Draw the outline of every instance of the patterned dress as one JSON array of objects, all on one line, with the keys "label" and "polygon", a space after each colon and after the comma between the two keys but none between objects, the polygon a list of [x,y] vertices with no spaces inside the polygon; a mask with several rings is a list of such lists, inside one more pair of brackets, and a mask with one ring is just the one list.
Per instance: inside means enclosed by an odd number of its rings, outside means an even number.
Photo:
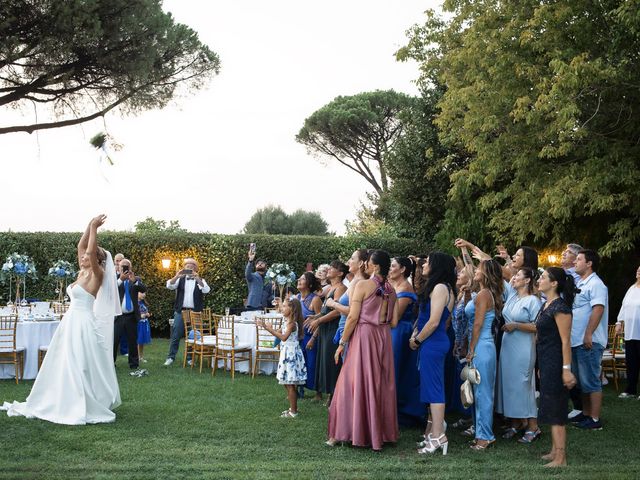
[{"label": "patterned dress", "polygon": [[297,325],[286,340],[281,343],[281,348],[277,372],[277,378],[280,385],[304,385],[307,379],[307,370],[304,359],[302,350],[299,343]]}]

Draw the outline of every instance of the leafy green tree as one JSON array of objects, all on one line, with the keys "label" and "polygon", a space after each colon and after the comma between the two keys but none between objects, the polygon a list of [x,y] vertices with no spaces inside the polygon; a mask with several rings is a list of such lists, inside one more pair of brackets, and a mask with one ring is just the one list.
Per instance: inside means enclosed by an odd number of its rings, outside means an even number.
[{"label": "leafy green tree", "polygon": [[290,234],[295,235],[328,235],[328,224],[318,212],[310,212],[299,209],[287,217],[291,226],[291,230]]},{"label": "leafy green tree", "polygon": [[[414,27],[403,53],[421,61],[422,83],[436,82],[447,87],[440,102],[437,122],[444,146],[466,150],[473,156],[468,166],[454,173],[449,194],[451,213],[447,212],[447,222],[486,219],[485,227],[492,237],[504,241],[564,242],[572,240],[601,249],[606,255],[636,247],[640,234],[640,170],[638,162],[640,155],[640,72],[637,59],[640,48],[640,19],[637,1],[576,1],[570,2],[445,0],[446,17],[439,18],[430,12],[424,25]],[[455,229],[451,223],[443,229]]]},{"label": "leafy green tree", "polygon": [[296,140],[307,147],[310,152],[325,158],[332,158],[363,177],[375,190],[378,196],[387,190],[389,183],[385,157],[394,144],[402,136],[403,126],[398,115],[413,103],[413,98],[392,90],[360,93],[352,96],[340,96],[314,113],[304,121],[304,125],[296,136]]},{"label": "leafy green tree", "polygon": [[373,236],[383,238],[398,238],[398,234],[393,226],[385,221],[378,213],[378,208],[376,203],[378,199],[369,194],[369,203],[361,203],[360,207],[356,212],[356,219],[344,222],[347,236]]},{"label": "leafy green tree", "polygon": [[450,175],[468,163],[468,157],[463,153],[444,147],[439,141],[437,128],[433,122],[438,112],[437,103],[442,95],[442,89],[433,87],[424,87],[421,96],[412,107],[402,113],[401,120],[404,125],[404,134],[395,144],[386,158],[388,176],[391,180],[389,188],[377,201],[376,215],[394,228],[397,234],[402,237],[419,239],[427,244],[433,244],[434,237],[441,227],[447,206],[447,193],[450,188]]},{"label": "leafy green tree", "polygon": [[244,233],[251,234],[271,234],[294,235],[328,235],[327,229],[328,225],[318,212],[310,212],[298,209],[289,216],[280,206],[269,205],[256,211],[245,225],[244,229]]},{"label": "leafy green tree", "polygon": [[47,106],[55,117],[54,121],[0,127],[0,133],[25,132],[74,125],[102,116],[116,107],[128,113],[163,107],[173,98],[178,86],[193,89],[201,88],[208,79],[220,70],[219,57],[199,40],[197,34],[185,25],[176,23],[170,13],[164,13],[161,0],[79,0],[57,1],[3,0],[0,4],[0,106],[21,107],[26,105]]},{"label": "leafy green tree", "polygon": [[164,220],[157,220],[151,217],[147,217],[146,219],[136,223],[134,228],[136,233],[144,233],[167,232],[171,232],[175,233],[180,232],[186,232],[186,230],[181,227],[178,220],[172,220],[168,222]]}]

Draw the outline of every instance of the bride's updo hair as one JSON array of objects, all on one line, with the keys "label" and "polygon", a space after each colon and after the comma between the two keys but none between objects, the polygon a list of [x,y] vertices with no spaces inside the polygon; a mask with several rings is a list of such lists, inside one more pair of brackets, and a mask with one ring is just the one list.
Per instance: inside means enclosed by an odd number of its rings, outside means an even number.
[{"label": "bride's updo hair", "polygon": [[97,249],[96,253],[99,265],[104,268],[105,266],[106,258],[107,258],[105,250],[101,247],[97,247]]}]

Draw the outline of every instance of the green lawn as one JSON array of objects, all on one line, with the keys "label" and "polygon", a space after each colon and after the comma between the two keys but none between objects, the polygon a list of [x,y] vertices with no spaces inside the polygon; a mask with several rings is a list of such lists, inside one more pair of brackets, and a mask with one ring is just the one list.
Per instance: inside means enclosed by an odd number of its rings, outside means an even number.
[{"label": "green lawn", "polygon": [[[640,478],[640,457],[638,453],[640,400],[618,400],[612,387],[606,387],[604,415],[605,429],[599,432],[585,432],[569,427],[568,450],[570,466],[562,471],[549,471],[541,467],[540,455],[549,449],[550,436],[546,427],[542,440],[530,447],[499,439],[497,448],[484,452],[469,451],[467,440],[454,430],[449,432],[450,446],[448,456],[417,456],[414,446],[420,432],[416,429],[402,429],[399,443],[377,454],[367,449],[344,447],[331,448],[324,445],[327,413],[323,405],[306,400],[300,402],[300,416],[295,419],[281,419],[278,414],[287,407],[284,390],[273,377],[260,376],[254,380],[241,374],[233,382],[227,373],[218,373],[214,379],[209,373],[200,374],[176,365],[168,368],[162,366],[168,342],[156,339],[147,352],[149,377],[131,378],[124,358],[119,359],[117,367],[123,403],[118,410],[115,424],[75,427],[55,425],[42,421],[11,417],[0,411],[0,478],[14,479],[31,478],[133,479],[144,478],[421,478],[582,478]],[[25,400],[33,382],[23,382],[17,386],[9,379],[0,382],[0,400]]]}]

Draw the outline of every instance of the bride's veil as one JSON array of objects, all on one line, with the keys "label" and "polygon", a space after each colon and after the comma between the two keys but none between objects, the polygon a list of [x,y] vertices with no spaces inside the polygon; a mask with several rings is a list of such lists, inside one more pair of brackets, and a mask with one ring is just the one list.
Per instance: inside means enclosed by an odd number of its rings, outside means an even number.
[{"label": "bride's veil", "polygon": [[94,306],[94,313],[96,317],[98,333],[101,341],[110,352],[113,347],[114,325],[114,317],[122,314],[117,284],[115,268],[110,252],[105,250],[106,255],[105,266],[105,270],[101,286],[97,294]]}]

